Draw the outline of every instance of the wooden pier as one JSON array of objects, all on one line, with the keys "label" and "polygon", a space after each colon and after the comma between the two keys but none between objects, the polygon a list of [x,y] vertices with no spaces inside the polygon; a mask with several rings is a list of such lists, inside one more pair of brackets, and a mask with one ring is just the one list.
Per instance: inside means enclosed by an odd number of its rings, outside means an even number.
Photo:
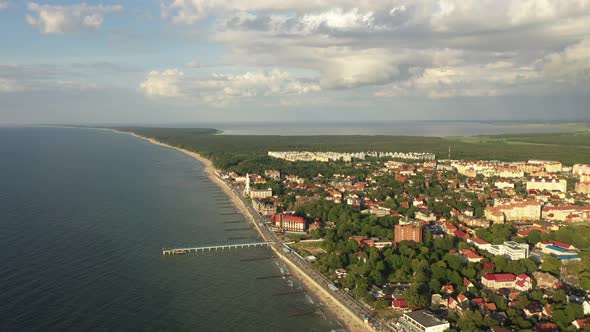
[{"label": "wooden pier", "polygon": [[162,249],[162,255],[176,255],[181,254],[196,253],[206,251],[213,251],[229,249],[238,248],[242,248],[257,247],[268,246],[275,243],[274,241],[267,241],[263,242],[253,242],[232,244],[228,244],[207,246],[192,247],[178,248],[168,248]]}]

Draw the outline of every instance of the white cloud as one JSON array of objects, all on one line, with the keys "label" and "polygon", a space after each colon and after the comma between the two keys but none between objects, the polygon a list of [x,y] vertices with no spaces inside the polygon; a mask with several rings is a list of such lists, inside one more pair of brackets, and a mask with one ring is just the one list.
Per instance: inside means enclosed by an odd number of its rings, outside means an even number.
[{"label": "white cloud", "polygon": [[540,75],[533,67],[517,66],[505,60],[484,65],[463,65],[444,67],[433,67],[415,71],[415,75],[404,81],[391,84],[380,89],[374,95],[384,97],[415,96],[423,96],[431,98],[471,97],[494,96],[516,94],[522,92],[522,87],[539,79]]},{"label": "white cloud", "polygon": [[6,79],[0,78],[0,93],[11,93],[23,91],[25,89],[20,84],[13,80]]},{"label": "white cloud", "polygon": [[152,71],[148,73],[147,79],[140,84],[139,89],[144,95],[148,96],[171,97],[177,97],[181,95],[180,82],[184,74],[177,69],[168,69],[161,71]]},{"label": "white cloud", "polygon": [[[393,0],[383,1],[361,0],[249,0],[162,0],[163,19],[186,25],[209,21],[213,30],[209,35],[212,41],[223,45],[226,52],[220,62],[252,67],[269,67],[288,68],[309,73],[308,77],[314,77],[314,88],[326,90],[373,87],[377,96],[416,96],[440,98],[556,93],[565,90],[559,84],[578,84],[590,77],[590,0]],[[238,77],[200,81],[201,85],[224,86],[206,96],[215,100],[266,95],[263,91],[275,91],[271,88],[260,89],[261,84],[248,87]]]},{"label": "white cloud", "polygon": [[151,71],[145,81],[140,83],[139,90],[146,96],[178,97],[197,98],[211,105],[222,106],[228,105],[232,101],[239,98],[303,95],[321,90],[319,84],[312,81],[294,78],[287,72],[276,69],[269,71],[247,72],[239,74],[215,74],[205,77],[192,76],[186,75],[176,69],[169,69],[162,71]]},{"label": "white cloud", "polygon": [[38,29],[41,33],[48,34],[61,34],[83,30],[96,30],[102,26],[105,14],[122,11],[123,7],[119,5],[89,5],[85,3],[59,6],[40,4],[32,2],[27,4],[27,9],[29,12],[26,16],[27,22],[32,26]]}]

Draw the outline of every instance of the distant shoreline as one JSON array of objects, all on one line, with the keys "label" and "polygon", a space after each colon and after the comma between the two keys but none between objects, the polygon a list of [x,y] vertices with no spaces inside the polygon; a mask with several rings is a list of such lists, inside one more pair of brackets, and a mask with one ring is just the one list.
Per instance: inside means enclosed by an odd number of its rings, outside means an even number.
[{"label": "distant shoreline", "polygon": [[[348,311],[340,302],[327,292],[313,279],[286,258],[284,256],[282,252],[273,246],[269,246],[282,261],[287,264],[295,277],[304,284],[306,289],[311,293],[314,298],[319,299],[322,303],[326,304],[325,309],[331,316],[337,317],[339,321],[347,331],[365,331],[369,329],[360,318]],[[241,199],[235,195],[225,182],[220,179],[215,173],[215,169],[211,161],[197,153],[161,142],[155,139],[139,135],[133,132],[120,130],[109,128],[92,128],[94,129],[129,135],[141,139],[148,141],[150,143],[164,147],[173,149],[185,154],[203,163],[205,167],[204,171],[212,182],[216,183],[228,198],[233,205],[239,210],[242,215],[252,223],[263,240],[268,240],[260,229],[258,224],[252,215],[251,215]]]}]

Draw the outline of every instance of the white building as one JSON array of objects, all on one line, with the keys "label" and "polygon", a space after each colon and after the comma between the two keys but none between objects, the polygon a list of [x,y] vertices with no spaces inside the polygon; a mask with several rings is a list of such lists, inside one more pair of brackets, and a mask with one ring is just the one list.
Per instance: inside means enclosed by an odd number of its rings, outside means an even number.
[{"label": "white building", "polygon": [[547,177],[534,177],[526,182],[526,190],[554,191],[567,192],[567,181],[564,179],[553,178]]},{"label": "white building", "polygon": [[529,254],[529,248],[528,244],[523,243],[519,243],[512,241],[506,241],[501,245],[491,245],[480,248],[495,256],[503,255],[512,260],[516,260],[528,258]]},{"label": "white building", "polygon": [[416,332],[441,332],[446,330],[450,328],[450,323],[443,319],[437,317],[431,312],[427,310],[416,310],[418,311],[409,312],[405,313],[398,321],[398,325],[401,331]]}]

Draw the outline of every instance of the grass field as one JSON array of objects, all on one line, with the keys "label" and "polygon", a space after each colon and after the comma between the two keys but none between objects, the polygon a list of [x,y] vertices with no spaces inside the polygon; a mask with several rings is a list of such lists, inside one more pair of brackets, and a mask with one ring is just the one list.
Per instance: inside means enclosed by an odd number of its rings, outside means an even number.
[{"label": "grass field", "polygon": [[453,159],[463,159],[467,160],[486,159],[509,161],[536,159],[557,160],[567,165],[578,163],[590,163],[590,131],[583,131],[568,133],[520,134],[490,136],[454,137],[385,136],[264,136],[216,135],[217,131],[213,129],[133,128],[117,128],[135,132],[142,135],[152,137],[170,144],[195,151],[213,159],[214,161],[225,158],[247,159],[264,155],[270,150],[298,150],[346,152],[367,151],[434,152],[440,160],[446,158],[450,146]]}]

